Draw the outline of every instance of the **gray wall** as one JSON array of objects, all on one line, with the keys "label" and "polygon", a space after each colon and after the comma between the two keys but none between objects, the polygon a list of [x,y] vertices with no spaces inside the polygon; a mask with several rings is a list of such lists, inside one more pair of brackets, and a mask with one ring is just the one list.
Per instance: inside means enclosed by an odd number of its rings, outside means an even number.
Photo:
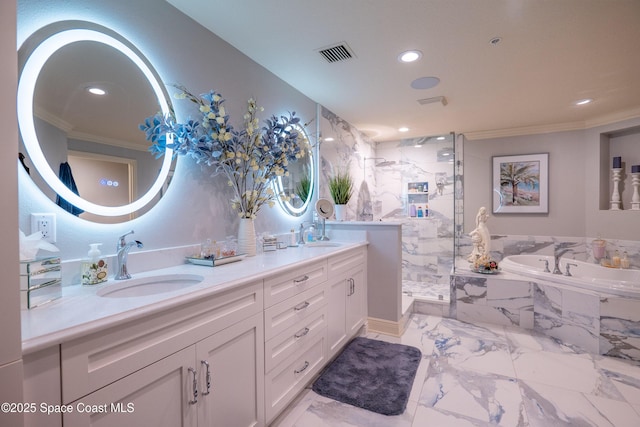
[{"label": "gray wall", "polygon": [[[18,220],[18,187],[16,174],[18,146],[18,133],[15,110],[15,100],[11,94],[15,94],[17,85],[17,59],[15,53],[15,2],[11,0],[0,2],[0,55],[3,59],[0,68],[0,91],[5,95],[0,100],[0,127],[3,131],[3,137],[0,143],[3,154],[0,158],[0,179],[2,183],[0,187],[3,204],[2,221],[0,221],[0,236],[2,240],[0,247],[0,267],[2,274],[0,285],[0,344],[0,402],[20,402],[22,398],[22,358],[20,330],[19,295],[18,234],[17,228]],[[9,427],[22,425],[22,414],[0,414],[0,425]]]},{"label": "gray wall", "polygon": [[[542,153],[549,152],[549,214],[492,214],[488,226],[492,235],[520,235],[594,237],[598,235],[607,238],[631,240],[640,240],[640,212],[627,210],[616,212],[601,208],[600,197],[608,199],[610,159],[616,151],[608,149],[608,144],[601,144],[601,134],[640,125],[640,118],[584,130],[478,140],[466,140],[464,147],[464,229],[466,234],[474,228],[475,216],[480,206],[485,206],[491,211],[492,165],[492,156]],[[640,161],[640,141],[635,149]],[[626,185],[630,187],[630,178],[627,176]],[[633,147],[624,149],[633,152]],[[630,162],[627,167],[630,171]]]},{"label": "gray wall", "polygon": [[[152,63],[165,83],[180,83],[197,93],[215,89],[227,99],[225,105],[234,126],[240,126],[247,99],[254,96],[265,109],[263,117],[295,111],[304,124],[315,118],[316,104],[232,47],[163,1],[153,0],[111,0],[107,2],[96,0],[19,0],[18,5],[18,47],[35,30],[52,22],[75,19],[89,21],[111,28],[133,43]],[[131,229],[135,230],[136,238],[144,242],[146,250],[198,243],[207,238],[218,240],[237,233],[237,215],[231,211],[228,200],[231,195],[223,177],[211,179],[209,170],[204,171],[190,160],[180,158],[168,193],[153,211],[134,220],[119,225],[95,224],[74,217],[62,211],[45,199],[25,174],[20,172],[20,226],[27,234],[30,230],[30,212],[53,212],[57,214],[57,244],[64,259],[83,257],[90,242],[103,242],[105,255],[112,254],[118,235]],[[277,205],[271,209],[266,207],[259,213],[255,231],[285,232],[299,225],[301,220],[286,216]],[[187,101],[173,100],[178,117],[186,117],[191,107]],[[171,94],[176,90],[169,88]]]}]

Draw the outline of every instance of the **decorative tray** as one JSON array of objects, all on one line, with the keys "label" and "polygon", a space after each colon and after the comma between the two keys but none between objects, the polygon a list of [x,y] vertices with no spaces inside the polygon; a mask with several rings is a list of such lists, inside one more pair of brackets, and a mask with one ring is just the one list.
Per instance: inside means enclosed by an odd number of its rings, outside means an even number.
[{"label": "decorative tray", "polygon": [[199,256],[190,257],[186,257],[186,260],[190,263],[197,265],[207,266],[212,267],[240,261],[247,255],[245,254],[239,254],[239,255],[223,257],[217,259],[213,257],[208,258],[204,258]]},{"label": "decorative tray", "polygon": [[500,271],[500,269],[485,269],[477,268],[479,269],[473,268],[470,270],[476,273],[493,275],[498,274]]}]

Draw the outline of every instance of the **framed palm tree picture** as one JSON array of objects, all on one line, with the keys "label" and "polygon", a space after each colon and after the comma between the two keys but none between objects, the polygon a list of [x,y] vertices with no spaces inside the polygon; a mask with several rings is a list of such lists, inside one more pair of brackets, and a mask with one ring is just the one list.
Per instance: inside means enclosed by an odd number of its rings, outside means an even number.
[{"label": "framed palm tree picture", "polygon": [[506,156],[496,156],[492,157],[493,167],[493,213],[548,213],[548,153],[518,155]]}]

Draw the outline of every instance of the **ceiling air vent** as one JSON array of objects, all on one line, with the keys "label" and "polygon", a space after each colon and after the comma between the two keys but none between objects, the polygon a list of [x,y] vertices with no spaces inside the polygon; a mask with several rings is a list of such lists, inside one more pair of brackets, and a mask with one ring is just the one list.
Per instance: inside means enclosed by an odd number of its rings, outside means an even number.
[{"label": "ceiling air vent", "polygon": [[448,102],[447,103],[447,99],[443,96],[436,96],[438,97],[426,98],[417,100],[417,102],[421,105],[425,105],[435,103],[440,103],[443,105],[441,106],[446,106]]},{"label": "ceiling air vent", "polygon": [[325,48],[319,49],[318,52],[324,57],[327,62],[331,63],[348,60],[355,56],[350,49],[347,44],[343,42],[339,44]]}]

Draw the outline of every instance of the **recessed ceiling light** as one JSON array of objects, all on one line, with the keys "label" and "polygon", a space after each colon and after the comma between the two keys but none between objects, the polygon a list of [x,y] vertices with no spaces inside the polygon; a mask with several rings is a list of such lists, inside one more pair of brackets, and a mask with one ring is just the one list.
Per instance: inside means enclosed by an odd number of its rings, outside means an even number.
[{"label": "recessed ceiling light", "polygon": [[576,102],[575,105],[585,105],[590,103],[594,100],[592,99],[584,99]]},{"label": "recessed ceiling light", "polygon": [[407,127],[401,127],[397,130],[400,132],[408,132],[409,130],[409,128]]},{"label": "recessed ceiling light", "polygon": [[326,137],[328,138],[324,138],[324,142],[325,141],[329,142],[334,141],[334,138],[332,137]]},{"label": "recessed ceiling light", "polygon": [[416,50],[410,50],[402,53],[398,56],[398,60],[401,62],[410,63],[408,62],[413,62],[421,58],[422,57],[422,53],[420,51]]},{"label": "recessed ceiling light", "polygon": [[423,146],[421,144],[417,144],[413,146],[416,148],[420,148]]},{"label": "recessed ceiling light", "polygon": [[102,95],[106,95],[106,91],[100,88],[96,87],[89,87],[85,89],[92,94],[102,96]]}]

